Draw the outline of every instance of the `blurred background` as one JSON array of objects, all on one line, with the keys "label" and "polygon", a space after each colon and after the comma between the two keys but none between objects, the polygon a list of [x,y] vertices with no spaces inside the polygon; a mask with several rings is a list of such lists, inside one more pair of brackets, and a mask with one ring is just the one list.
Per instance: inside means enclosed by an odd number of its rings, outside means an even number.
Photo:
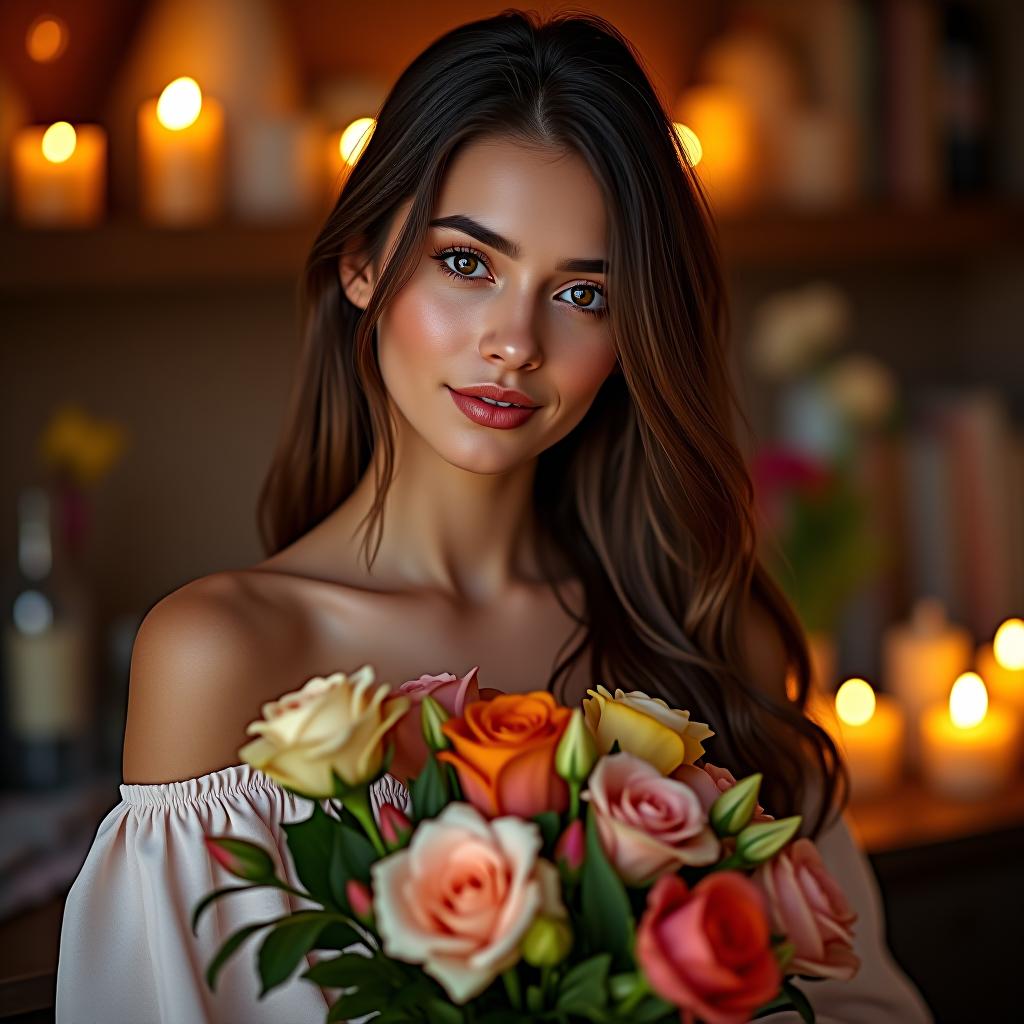
[{"label": "blurred background", "polygon": [[[815,661],[814,713],[841,741],[854,781],[851,820],[883,886],[891,948],[944,1022],[974,1020],[1016,1006],[1013,972],[1024,950],[1018,922],[1023,916],[1024,795],[1020,758],[1024,689],[1024,174],[1024,4],[1017,0],[612,0],[579,5],[609,18],[637,47],[715,204],[730,290],[734,368],[751,429],[743,433],[764,526],[764,555],[805,622]],[[454,25],[501,11],[503,4],[398,0],[379,6],[322,0],[6,0],[0,7],[0,559],[3,605],[0,671],[0,1018],[49,1021],[62,901],[118,788],[131,646],[141,617],[162,596],[195,577],[260,561],[254,502],[278,432],[297,350],[297,283],[304,257],[394,78],[428,42]]]}]

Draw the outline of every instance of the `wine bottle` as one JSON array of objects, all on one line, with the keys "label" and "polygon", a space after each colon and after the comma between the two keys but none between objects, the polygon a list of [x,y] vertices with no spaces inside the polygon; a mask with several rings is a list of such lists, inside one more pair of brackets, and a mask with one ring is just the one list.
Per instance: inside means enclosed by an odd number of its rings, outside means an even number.
[{"label": "wine bottle", "polygon": [[90,622],[88,593],[67,555],[56,502],[46,489],[34,486],[21,489],[18,500],[17,533],[17,570],[5,611],[3,646],[5,677],[5,714],[11,771],[16,788],[34,790],[61,789],[84,780],[91,771],[90,725],[92,716]]}]

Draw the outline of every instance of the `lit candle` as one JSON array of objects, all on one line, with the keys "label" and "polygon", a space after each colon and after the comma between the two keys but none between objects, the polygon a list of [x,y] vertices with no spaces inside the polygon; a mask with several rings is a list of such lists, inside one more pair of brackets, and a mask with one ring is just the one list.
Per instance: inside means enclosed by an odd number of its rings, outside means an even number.
[{"label": "lit candle", "polygon": [[990,692],[993,703],[1006,704],[1015,708],[1024,716],[1024,621],[1018,618],[1005,620],[996,632],[993,641],[980,646],[977,651],[976,668]]},{"label": "lit candle", "polygon": [[1019,721],[1015,709],[1004,706],[989,706],[985,684],[975,672],[965,672],[954,682],[947,702],[934,705],[927,710],[921,722],[922,744],[922,767],[925,780],[936,791],[951,797],[970,799],[986,796],[1003,788],[1015,774],[1017,766]]},{"label": "lit candle", "polygon": [[851,798],[861,800],[876,797],[891,789],[899,777],[902,768],[905,728],[902,710],[893,698],[875,693],[869,683],[859,677],[845,680],[836,693],[835,700],[834,737],[838,742],[850,772]]},{"label": "lit candle", "polygon": [[907,757],[911,765],[917,766],[920,759],[917,724],[927,708],[938,702],[945,702],[954,680],[970,667],[973,643],[970,633],[962,627],[949,623],[942,603],[934,598],[924,598],[915,603],[908,623],[895,625],[885,630],[883,638],[883,675],[887,690],[899,701],[913,727],[908,730]]},{"label": "lit candle", "polygon": [[331,199],[337,199],[347,177],[372,135],[376,125],[375,119],[371,117],[360,117],[348,124],[345,129],[330,133],[327,142],[327,164]]},{"label": "lit candle", "polygon": [[30,226],[85,227],[93,225],[102,218],[105,197],[107,140],[105,130],[97,125],[88,124],[75,127],[61,120],[47,127],[31,126],[19,130],[14,139],[12,158],[14,208],[18,220]]},{"label": "lit candle", "polygon": [[185,77],[174,80],[164,89],[159,98],[144,102],[138,110],[138,137],[141,183],[141,207],[144,217],[155,222],[172,225],[201,223],[215,218],[222,212],[224,193],[224,118],[222,106],[211,97],[204,96],[194,79]]}]

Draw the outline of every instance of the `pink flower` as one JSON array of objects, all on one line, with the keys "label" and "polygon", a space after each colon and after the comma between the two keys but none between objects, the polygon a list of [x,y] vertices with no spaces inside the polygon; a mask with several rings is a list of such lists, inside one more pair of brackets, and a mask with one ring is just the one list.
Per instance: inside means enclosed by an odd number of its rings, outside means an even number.
[{"label": "pink flower", "polygon": [[[735,786],[737,782],[730,770],[706,763],[702,766],[692,765],[681,765],[672,773],[672,777],[689,785],[698,793],[705,813],[709,812],[711,807],[720,794]],[[765,813],[764,808],[758,803],[755,808],[755,812],[752,821],[762,821],[775,820],[772,815]]]},{"label": "pink flower", "polygon": [[852,950],[853,937],[852,926],[859,916],[850,907],[842,890],[829,873],[814,843],[805,837],[794,841],[771,860],[759,866],[752,875],[752,880],[765,893],[774,930],[785,934],[795,948],[794,956],[786,968],[788,973],[845,980],[852,978],[859,969],[860,959]]},{"label": "pink flower", "polygon": [[462,1004],[481,993],[498,975],[518,962],[520,941],[538,914],[566,919],[557,867],[538,857],[543,841],[537,824],[509,816],[487,820],[469,803],[455,802],[447,805],[438,817],[420,823],[408,847],[376,861],[371,867],[376,918],[385,954],[406,962],[423,964],[423,970],[437,980],[456,1004]]},{"label": "pink flower", "polygon": [[686,1011],[685,1021],[695,1016],[707,1024],[744,1024],[754,1010],[777,995],[783,980],[770,941],[769,927],[763,893],[742,873],[726,870],[705,876],[691,890],[680,876],[672,873],[659,878],[648,893],[647,906],[637,929],[636,956],[654,992]]},{"label": "pink flower", "polygon": [[685,783],[663,776],[659,770],[638,756],[621,752],[600,758],[589,777],[587,792],[582,795],[591,803],[603,849],[609,860],[627,884],[641,885],[683,865],[706,865],[718,860],[720,844],[708,822],[697,794]]},{"label": "pink flower", "polygon": [[427,694],[437,700],[451,716],[461,716],[467,704],[480,699],[479,689],[476,677],[479,666],[474,666],[461,679],[450,673],[435,675],[424,674],[417,679],[406,681],[399,686],[395,694],[411,697],[411,707],[395,724],[385,738],[385,743],[395,741],[395,754],[388,773],[404,782],[419,773],[427,756],[427,748],[422,733],[420,719],[420,703]]}]

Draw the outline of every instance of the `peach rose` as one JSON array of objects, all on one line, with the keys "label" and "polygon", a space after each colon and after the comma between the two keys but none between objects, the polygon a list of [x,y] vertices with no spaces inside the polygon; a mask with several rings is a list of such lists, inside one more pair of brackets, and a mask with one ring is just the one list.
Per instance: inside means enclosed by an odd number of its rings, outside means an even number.
[{"label": "peach rose", "polygon": [[586,722],[595,738],[599,752],[608,753],[617,739],[621,750],[640,756],[654,765],[665,776],[681,764],[692,763],[704,754],[702,741],[716,734],[706,724],[690,720],[689,712],[670,707],[665,701],[637,690],[626,692],[619,688],[613,694],[599,684],[596,690],[587,690],[590,697],[582,699]]},{"label": "peach rose", "polygon": [[426,820],[415,831],[408,847],[371,865],[376,919],[385,955],[420,965],[437,980],[457,1005],[480,994],[495,978],[520,960],[520,942],[537,915],[566,919],[557,867],[538,857],[543,841],[537,824],[506,816],[489,822],[467,803],[457,802],[447,805],[437,818]]},{"label": "peach rose", "polygon": [[462,716],[445,721],[442,729],[454,749],[439,752],[436,759],[454,765],[465,798],[489,818],[505,814],[529,818],[545,810],[564,811],[568,804],[568,785],[553,771],[556,749],[571,716],[571,710],[558,704],[548,691],[535,691],[523,694],[501,694],[488,701],[480,701],[467,705]]},{"label": "peach rose", "polygon": [[384,741],[395,741],[395,753],[388,773],[404,782],[420,772],[428,753],[420,722],[420,707],[423,697],[429,695],[438,701],[450,715],[461,716],[467,704],[481,698],[476,677],[479,666],[474,666],[461,679],[450,673],[434,675],[423,674],[417,679],[403,682],[396,692],[410,698],[411,704],[407,713],[398,720]]},{"label": "peach rose", "polygon": [[373,667],[367,664],[348,676],[342,672],[308,680],[302,688],[262,705],[262,719],[249,724],[245,732],[259,736],[239,749],[239,757],[283,785],[307,797],[324,798],[334,795],[332,771],[353,787],[369,781],[380,771],[384,751],[383,736],[408,707],[409,697],[390,695],[390,685],[376,682]]},{"label": "peach rose", "polygon": [[773,951],[763,892],[741,873],[727,870],[706,875],[691,889],[678,874],[666,874],[657,880],[648,893],[646,908],[639,923],[636,940],[636,956],[654,992],[684,1010],[707,1024],[745,1024],[758,1006],[773,999],[781,989],[782,975]]},{"label": "peach rose", "polygon": [[[705,812],[709,812],[711,807],[720,795],[737,784],[737,780],[728,769],[706,763],[702,766],[692,765],[681,765],[671,773],[673,778],[686,783],[697,792]],[[765,813],[764,808],[758,802],[751,822],[775,820],[772,815]]]},{"label": "peach rose", "polygon": [[771,860],[759,866],[751,877],[766,895],[773,927],[778,932],[784,933],[796,949],[786,972],[816,977],[848,980],[856,974],[861,961],[853,951],[853,925],[859,916],[850,907],[843,892],[826,868],[818,850],[810,839],[803,837],[794,841]]},{"label": "peach rose", "polygon": [[609,860],[627,884],[642,885],[685,864],[699,866],[711,864],[718,859],[720,844],[708,821],[697,794],[686,784],[665,776],[643,759],[627,752],[601,757],[588,778],[588,790],[581,796],[590,802],[603,848]]}]

